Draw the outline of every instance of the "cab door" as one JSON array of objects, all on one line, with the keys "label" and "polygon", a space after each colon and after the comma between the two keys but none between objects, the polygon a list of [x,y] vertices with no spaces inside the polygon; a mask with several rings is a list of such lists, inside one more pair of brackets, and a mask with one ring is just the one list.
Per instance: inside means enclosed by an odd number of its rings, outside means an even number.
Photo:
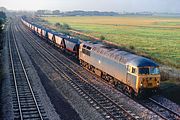
[{"label": "cab door", "polygon": [[127,85],[131,86],[133,89],[136,89],[137,75],[137,68],[136,67],[130,66],[128,64],[127,69],[127,74],[126,81]]}]

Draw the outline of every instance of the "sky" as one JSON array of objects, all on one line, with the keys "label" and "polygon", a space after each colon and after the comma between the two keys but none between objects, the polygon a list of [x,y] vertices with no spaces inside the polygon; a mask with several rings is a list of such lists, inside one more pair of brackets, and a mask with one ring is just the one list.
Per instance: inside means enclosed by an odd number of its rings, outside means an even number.
[{"label": "sky", "polygon": [[81,10],[87,10],[91,11],[95,10],[100,11],[107,11],[124,12],[122,11],[131,12],[140,12],[144,11],[157,12],[180,12],[180,0],[0,0],[0,6],[6,7],[7,9],[14,10],[37,10],[42,9],[55,10],[57,9],[61,11]]}]

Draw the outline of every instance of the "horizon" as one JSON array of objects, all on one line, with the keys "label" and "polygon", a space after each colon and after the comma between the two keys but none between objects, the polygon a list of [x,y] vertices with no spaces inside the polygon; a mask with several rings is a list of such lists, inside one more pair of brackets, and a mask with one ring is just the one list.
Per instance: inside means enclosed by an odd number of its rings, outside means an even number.
[{"label": "horizon", "polygon": [[[113,0],[110,2],[107,0],[101,1],[103,0],[97,1],[93,0],[89,1],[77,0],[54,0],[50,1],[40,0],[36,1],[36,0],[27,1],[19,0],[15,0],[12,4],[12,1],[11,0],[1,1],[1,6],[3,6],[9,10],[26,11],[48,10],[54,11],[52,10],[69,11],[81,10],[84,11],[94,11],[107,12],[111,11],[120,13],[125,12],[145,12],[145,11],[149,12],[168,13],[180,13],[180,1],[178,0],[165,0],[167,1],[161,0],[143,0],[145,1],[133,0],[121,1]],[[33,5],[33,9],[32,7]]]},{"label": "horizon", "polygon": [[163,15],[163,13],[167,14],[165,13],[170,14],[180,14],[180,12],[160,12],[146,11],[137,11],[133,12],[123,11],[118,12],[116,11],[105,11],[91,10],[82,10],[78,9],[70,10],[64,10],[64,11],[57,9],[52,9],[54,10],[50,9],[45,9],[31,10],[19,10],[7,9],[6,7],[2,6],[0,6],[0,8],[4,7],[5,8],[9,11],[22,12],[37,12],[39,10],[52,11],[59,10],[61,13],[64,12],[78,11],[91,12],[95,11],[100,12],[113,12],[121,14],[126,13],[144,13],[142,12],[147,13],[162,13]]}]

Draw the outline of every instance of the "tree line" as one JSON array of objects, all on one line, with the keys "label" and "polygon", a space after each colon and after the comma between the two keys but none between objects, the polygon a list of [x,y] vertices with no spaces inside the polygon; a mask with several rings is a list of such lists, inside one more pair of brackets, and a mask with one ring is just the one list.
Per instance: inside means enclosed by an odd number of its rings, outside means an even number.
[{"label": "tree line", "polygon": [[58,10],[50,11],[52,10],[36,10],[38,11],[34,14],[39,15],[51,15],[66,16],[119,16],[119,13],[113,12],[107,12],[93,11],[85,11],[77,10],[73,11],[61,12]]},{"label": "tree line", "polygon": [[6,14],[4,12],[0,11],[0,34],[2,31],[3,25],[6,19]]}]

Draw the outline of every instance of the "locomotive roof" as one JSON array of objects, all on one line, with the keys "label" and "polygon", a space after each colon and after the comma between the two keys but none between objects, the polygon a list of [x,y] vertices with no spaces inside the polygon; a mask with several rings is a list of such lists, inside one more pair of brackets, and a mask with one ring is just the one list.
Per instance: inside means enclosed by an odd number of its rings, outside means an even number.
[{"label": "locomotive roof", "polygon": [[106,46],[102,44],[96,43],[98,44],[94,43],[96,44],[89,42],[83,42],[84,45],[91,47],[91,50],[104,56],[114,60],[121,63],[134,66],[138,67],[153,66],[158,66],[158,64],[157,64],[153,61],[147,58],[133,54],[132,53],[121,50]]},{"label": "locomotive roof", "polygon": [[149,66],[156,67],[158,66],[158,64],[151,60],[147,58],[139,56],[140,57],[138,57],[134,59],[129,62],[128,63],[128,64],[133,65],[139,67]]}]

